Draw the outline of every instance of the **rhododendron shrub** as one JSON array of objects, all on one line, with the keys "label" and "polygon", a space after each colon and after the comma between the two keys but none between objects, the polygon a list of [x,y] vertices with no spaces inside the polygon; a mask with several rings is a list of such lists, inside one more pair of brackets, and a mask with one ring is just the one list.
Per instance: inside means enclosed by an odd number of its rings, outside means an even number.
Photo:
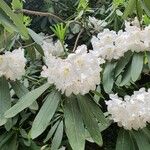
[{"label": "rhododendron shrub", "polygon": [[[118,0],[100,1],[81,0],[77,1],[73,0],[47,1],[35,1],[17,0],[7,1],[1,0],[0,5],[0,150],[57,150],[95,150],[99,149],[112,150],[150,150],[150,48],[150,7],[148,0]],[[30,10],[30,2],[33,8]]]}]

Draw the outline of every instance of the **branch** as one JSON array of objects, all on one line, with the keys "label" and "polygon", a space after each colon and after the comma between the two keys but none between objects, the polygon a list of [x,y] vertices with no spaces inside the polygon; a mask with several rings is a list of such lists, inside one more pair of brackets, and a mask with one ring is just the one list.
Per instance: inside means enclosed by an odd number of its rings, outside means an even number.
[{"label": "branch", "polygon": [[31,15],[42,16],[52,17],[56,18],[56,19],[61,21],[64,22],[63,19],[62,19],[54,14],[49,12],[50,13],[45,12],[31,11],[32,10],[22,9],[19,9],[15,10],[15,13],[23,13]]},{"label": "branch", "polygon": [[74,45],[73,52],[75,52],[79,39],[81,35],[84,30],[85,29],[81,29],[81,30],[78,34]]}]

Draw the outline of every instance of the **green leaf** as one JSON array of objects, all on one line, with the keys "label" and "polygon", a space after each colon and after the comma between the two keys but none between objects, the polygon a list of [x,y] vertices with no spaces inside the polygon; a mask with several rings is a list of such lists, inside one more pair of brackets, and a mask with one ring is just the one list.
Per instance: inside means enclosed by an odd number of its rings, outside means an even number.
[{"label": "green leaf", "polygon": [[92,138],[98,145],[102,146],[103,143],[100,129],[98,125],[98,122],[97,122],[95,117],[90,109],[87,104],[87,100],[86,97],[79,95],[77,97],[79,106],[82,116],[84,123]]},{"label": "green leaf", "polygon": [[144,135],[142,131],[138,130],[139,131],[133,131],[132,133],[135,139],[138,146],[139,150],[150,150],[150,144],[147,137]]},{"label": "green leaf", "polygon": [[137,16],[138,20],[142,21],[140,20],[142,20],[143,11],[142,6],[140,0],[136,0],[136,6]]},{"label": "green leaf", "polygon": [[150,17],[150,5],[149,0],[140,0],[142,6],[146,14]]},{"label": "green leaf", "polygon": [[1,0],[0,4],[0,8],[10,17],[18,29],[18,30],[23,37],[27,39],[29,38],[27,29],[23,23],[20,17],[12,11],[10,7],[4,2],[6,1]]},{"label": "green leaf", "polygon": [[116,64],[111,62],[108,62],[105,67],[104,69],[103,76],[102,80],[104,89],[106,93],[110,93],[112,90],[114,82],[114,68]]},{"label": "green leaf", "polygon": [[9,132],[5,134],[4,134],[0,137],[1,141],[0,139],[0,148],[1,150],[4,144],[5,146],[5,142],[6,144],[8,140],[13,136],[13,132]]},{"label": "green leaf", "polygon": [[10,81],[10,83],[12,87],[15,92],[16,95],[20,98],[28,93],[29,91],[20,81],[16,80],[17,81]]},{"label": "green leaf", "polygon": [[129,64],[126,68],[122,76],[122,80],[119,85],[122,86],[123,86],[129,83],[131,79],[131,64]]},{"label": "green leaf", "polygon": [[[7,29],[8,28],[12,30],[13,31],[19,32],[18,31],[17,27],[13,24],[12,20],[5,14],[1,12],[0,15],[0,23]],[[1,11],[1,10],[0,9],[0,11]]]},{"label": "green leaf", "polygon": [[120,74],[123,70],[125,67],[129,62],[133,53],[130,51],[129,51],[123,56],[125,57],[123,57],[117,62],[115,70],[115,76],[116,78],[119,74],[120,76]]},{"label": "green leaf", "polygon": [[100,127],[101,125],[101,128],[107,128],[109,124],[108,123],[108,122],[105,117],[102,111],[101,110],[101,109],[98,104],[94,103],[96,102],[92,100],[87,96],[84,96],[85,99],[86,97],[86,103],[88,107],[91,111],[96,119],[98,120],[99,124]]},{"label": "green leaf", "polygon": [[0,126],[6,123],[7,121],[8,120],[4,117],[4,113],[11,107],[11,99],[9,91],[9,86],[7,81],[5,77],[0,77]]},{"label": "green leaf", "polygon": [[[29,91],[23,84],[22,82],[21,84],[21,82],[17,80],[18,81],[10,81],[10,83],[12,87],[15,92],[16,95],[20,98],[29,92]],[[35,100],[32,104],[32,105],[29,106],[30,109],[34,110],[38,110],[38,104]]]},{"label": "green leaf", "polygon": [[45,144],[53,135],[57,128],[59,124],[59,121],[57,121],[52,127],[48,133],[44,141]]},{"label": "green leaf", "polygon": [[17,103],[5,113],[5,117],[8,118],[14,117],[16,115],[23,110],[28,107],[40,96],[41,96],[41,95],[44,91],[50,87],[50,85],[51,84],[47,83],[38,88],[28,93],[27,94],[20,98],[19,102]]},{"label": "green leaf", "polygon": [[117,150],[136,150],[134,144],[133,140],[128,131],[124,130],[125,129],[120,129],[117,140],[116,149]]},{"label": "green leaf", "polygon": [[132,14],[135,8],[136,4],[136,0],[129,0],[127,7],[126,6],[125,11],[123,17],[125,19],[130,15]]},{"label": "green leaf", "polygon": [[85,131],[83,122],[80,110],[79,109],[78,104],[76,100],[77,99],[72,98],[68,98],[65,103],[64,113],[65,117],[65,121],[66,133],[70,144],[73,150],[84,150],[85,142]]},{"label": "green leaf", "polygon": [[132,60],[131,69],[131,77],[134,82],[138,79],[142,71],[143,67],[144,59],[143,61],[144,56],[143,58],[143,53],[135,53],[133,56]]},{"label": "green leaf", "polygon": [[43,43],[43,39],[40,35],[36,33],[31,29],[28,28],[28,30],[29,34],[36,43],[40,45]]},{"label": "green leaf", "polygon": [[[56,110],[61,99],[61,94],[56,91],[52,91],[48,96],[46,100],[41,108],[34,121],[32,127],[31,131],[31,135],[32,139],[36,138],[37,137],[42,133],[43,133],[49,124],[49,123],[53,116]],[[45,117],[42,116],[47,116]]]},{"label": "green leaf", "polygon": [[146,54],[148,62],[149,70],[150,68],[150,52],[146,52]]},{"label": "green leaf", "polygon": [[63,135],[63,121],[61,121],[60,124],[59,124],[54,136],[52,141],[51,150],[57,150],[59,147],[61,143]]}]

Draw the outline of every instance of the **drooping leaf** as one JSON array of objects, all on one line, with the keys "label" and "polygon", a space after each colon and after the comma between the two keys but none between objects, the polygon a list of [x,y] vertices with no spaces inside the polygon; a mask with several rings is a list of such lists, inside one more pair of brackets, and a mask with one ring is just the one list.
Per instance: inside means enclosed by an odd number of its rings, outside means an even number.
[{"label": "drooping leaf", "polygon": [[57,121],[52,127],[48,133],[44,141],[45,144],[53,135],[57,128],[59,124],[59,121]]},{"label": "drooping leaf", "polygon": [[93,114],[96,119],[98,120],[99,124],[100,127],[101,125],[101,128],[107,128],[109,124],[105,117],[103,111],[102,113],[101,109],[99,105],[94,102],[96,101],[94,101],[90,98],[88,96],[84,96],[86,99],[86,104]]},{"label": "drooping leaf", "polygon": [[[32,127],[31,131],[31,135],[32,139],[36,138],[37,137],[42,133],[43,133],[49,124],[49,123],[53,116],[56,110],[61,99],[61,97],[60,93],[56,91],[52,91],[48,96],[46,100],[41,108],[34,121]],[[42,116],[47,116],[45,117]]]},{"label": "drooping leaf", "polygon": [[63,122],[62,120],[58,126],[58,128],[57,128],[54,136],[52,141],[51,150],[57,150],[60,146],[62,140],[63,134]]},{"label": "drooping leaf", "polygon": [[110,93],[112,90],[114,82],[114,68],[116,64],[111,62],[108,62],[105,67],[104,69],[103,76],[102,80],[104,89],[106,93]]},{"label": "drooping leaf", "polygon": [[147,137],[144,135],[142,131],[138,130],[139,131],[133,131],[132,134],[134,137],[138,146],[139,150],[149,150],[150,148],[150,142],[149,142]]},{"label": "drooping leaf", "polygon": [[143,53],[135,53],[133,56],[132,60],[131,69],[131,77],[134,82],[138,79],[142,71],[143,67],[144,59],[143,61],[144,56],[143,58]]},{"label": "drooping leaf", "polygon": [[85,142],[85,131],[83,122],[80,110],[79,109],[78,104],[76,100],[77,99],[71,98],[70,98],[66,100],[65,104],[64,113],[65,117],[65,121],[66,133],[69,140],[69,142],[73,150],[84,150]]},{"label": "drooping leaf", "polygon": [[9,91],[9,86],[7,81],[5,77],[0,77],[0,126],[6,123],[7,121],[8,120],[4,117],[4,113],[11,107],[11,99]]},{"label": "drooping leaf", "polygon": [[126,68],[122,76],[122,79],[119,85],[122,86],[123,86],[129,83],[131,79],[131,64],[129,64]]},{"label": "drooping leaf", "polygon": [[[18,81],[10,81],[10,83],[12,87],[15,92],[15,93],[18,97],[19,98],[20,98],[28,93],[29,91],[23,84],[22,82],[21,84],[21,82],[17,80]],[[32,105],[29,106],[30,109],[34,110],[38,110],[38,104],[35,100]]]},{"label": "drooping leaf", "polygon": [[116,150],[135,150],[135,148],[133,140],[130,135],[129,132],[123,129],[120,129],[117,139]]},{"label": "drooping leaf", "polygon": [[132,52],[130,51],[126,53],[123,58],[120,59],[117,63],[115,69],[115,77],[116,77],[122,72],[125,67],[129,62],[131,58],[132,54]]},{"label": "drooping leaf", "polygon": [[150,68],[150,52],[146,52],[146,54],[148,62],[149,70]]},{"label": "drooping leaf", "polygon": [[88,107],[86,98],[83,96],[78,95],[78,98],[77,96],[79,106],[82,116],[84,123],[87,128],[87,129],[90,134],[92,138],[97,144],[101,146],[103,143],[100,129],[98,125],[98,123],[95,117],[89,107]]},{"label": "drooping leaf", "polygon": [[36,43],[40,45],[43,43],[43,38],[39,35],[33,31],[33,30],[28,28],[28,30],[29,34]]},{"label": "drooping leaf", "polygon": [[34,90],[26,94],[22,97],[20,99],[18,102],[19,103],[17,103],[5,113],[5,117],[8,118],[14,117],[16,115],[23,110],[28,107],[40,96],[41,96],[41,95],[44,91],[50,87],[50,85],[51,84],[47,83]]}]

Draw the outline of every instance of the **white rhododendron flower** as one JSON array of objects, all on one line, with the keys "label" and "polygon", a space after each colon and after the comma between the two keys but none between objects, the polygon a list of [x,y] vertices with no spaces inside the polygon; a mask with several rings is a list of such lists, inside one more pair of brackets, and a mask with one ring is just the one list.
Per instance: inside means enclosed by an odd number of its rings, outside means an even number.
[{"label": "white rhododendron flower", "polygon": [[108,23],[103,20],[99,20],[94,17],[90,17],[89,15],[89,25],[90,27],[94,27],[95,30],[100,31],[107,25],[107,24]]},{"label": "white rhododendron flower", "polygon": [[50,55],[45,57],[46,65],[48,66],[44,66],[41,75],[44,77],[48,77],[48,82],[55,85],[57,89],[66,94],[66,96],[70,96],[72,93],[76,95],[78,94],[82,94],[83,95],[87,93],[91,90],[95,90],[97,84],[100,84],[100,73],[101,69],[100,64],[104,63],[104,60],[102,59],[97,58],[96,56],[91,53],[87,53],[87,47],[84,45],[78,47],[75,53],[71,54],[70,53],[66,59],[56,58],[57,57]]},{"label": "white rhododendron flower", "polygon": [[97,37],[93,36],[93,37],[91,40],[91,41],[93,48],[94,51],[92,52],[94,53],[99,57],[101,57],[107,60],[118,59],[123,56],[124,56],[124,53],[130,50],[133,52],[139,52],[146,51],[150,51],[150,26],[146,27],[144,28],[146,29],[141,30],[140,27],[131,25],[129,22],[125,22],[125,31],[120,30],[117,34],[115,31],[111,31],[108,29],[104,29],[104,31],[98,34]]},{"label": "white rhododendron flower", "polygon": [[4,75],[6,78],[12,80],[21,79],[22,75],[26,74],[25,73],[25,66],[26,60],[24,56],[24,50],[20,48],[18,49],[16,49],[11,52],[7,51],[4,55],[0,55],[0,76]]},{"label": "white rhododendron flower", "polygon": [[140,128],[142,128],[146,127],[147,123],[150,123],[150,88],[147,92],[145,89],[146,88],[142,88],[138,91],[135,91],[133,95],[132,96],[128,96],[128,95],[124,97],[124,100],[116,95],[111,94],[110,96],[111,100],[107,101],[106,102],[109,114],[111,114],[111,119],[118,123],[118,126],[122,127],[128,130],[134,129],[137,130]]},{"label": "white rhododendron flower", "polygon": [[64,52],[63,47],[60,41],[59,40],[55,42],[54,43],[52,39],[45,39],[44,41],[43,39],[43,44],[41,45],[45,53],[45,55],[53,54],[51,55],[55,56],[61,56]]}]

